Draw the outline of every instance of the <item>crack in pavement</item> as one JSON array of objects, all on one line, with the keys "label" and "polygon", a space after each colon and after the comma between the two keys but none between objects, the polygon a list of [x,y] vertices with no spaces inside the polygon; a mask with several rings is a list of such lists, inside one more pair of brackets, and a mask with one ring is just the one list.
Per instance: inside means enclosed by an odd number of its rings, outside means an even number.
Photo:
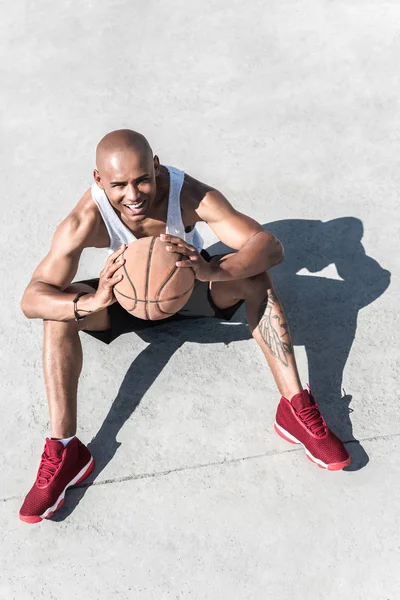
[{"label": "crack in pavement", "polygon": [[[136,480],[163,477],[175,473],[205,468],[210,467],[227,465],[249,460],[272,456],[282,455],[295,452],[303,451],[302,447],[295,447],[280,451],[272,451],[250,456],[222,460],[213,462],[188,465],[162,471],[117,477],[103,480],[98,482],[95,481],[72,486],[70,490],[110,484]],[[368,437],[357,440],[353,440],[345,441],[344,444],[351,444],[382,439],[390,439],[400,437],[400,432],[393,434],[387,434]],[[0,502],[4,502],[19,499],[23,496],[17,495],[0,498]]]}]

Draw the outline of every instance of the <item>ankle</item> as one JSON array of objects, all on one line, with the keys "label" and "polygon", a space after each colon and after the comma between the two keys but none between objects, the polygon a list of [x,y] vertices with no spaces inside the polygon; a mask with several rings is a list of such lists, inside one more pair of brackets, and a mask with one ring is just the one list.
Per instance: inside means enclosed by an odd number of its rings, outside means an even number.
[{"label": "ankle", "polygon": [[52,436],[51,439],[53,440],[60,441],[63,445],[65,448],[68,444],[70,444],[68,443],[74,439],[75,435],[71,435],[73,436],[63,438]]},{"label": "ankle", "polygon": [[285,393],[282,393],[282,396],[288,400],[290,403],[294,396],[295,396],[305,390],[304,389],[298,386],[296,386],[288,389],[285,389]]}]

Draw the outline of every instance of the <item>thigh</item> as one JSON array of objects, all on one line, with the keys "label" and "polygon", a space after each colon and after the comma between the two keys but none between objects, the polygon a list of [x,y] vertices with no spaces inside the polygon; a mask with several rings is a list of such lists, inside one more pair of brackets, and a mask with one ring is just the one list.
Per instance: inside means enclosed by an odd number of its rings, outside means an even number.
[{"label": "thigh", "polygon": [[[243,280],[232,280],[230,281],[210,282],[209,286],[210,288],[210,294],[213,301],[216,306],[221,309],[229,308],[236,303],[244,299]],[[224,254],[212,256],[210,260],[210,264],[220,265],[229,257],[234,255],[236,253],[230,253],[228,254]]]},{"label": "thigh", "polygon": [[245,295],[244,293],[242,280],[236,280],[232,281],[210,282],[210,295],[215,305],[221,309],[224,309],[230,307],[236,303],[244,300]]},{"label": "thigh", "polygon": [[266,271],[253,276],[243,279],[210,283],[211,291],[211,295],[215,304],[221,308],[229,307],[232,303],[242,301],[259,302],[266,297],[267,291],[270,290],[276,295],[271,278]]},{"label": "thigh", "polygon": [[[240,282],[201,282],[196,280],[193,292],[188,302],[185,306],[178,314],[187,317],[213,317],[224,320],[230,320],[243,303],[241,290],[242,286]],[[212,264],[218,265],[222,263],[227,257],[232,255],[233,253],[210,256],[206,250],[201,252],[203,258]],[[229,286],[225,284],[232,284]]]},{"label": "thigh", "polygon": [[[145,320],[140,319],[132,315],[127,311],[116,301],[111,305],[103,310],[87,317],[79,322],[79,329],[84,332],[104,343],[109,344],[121,335],[127,333],[135,333],[139,334],[143,331],[160,325],[168,321],[174,320],[178,317],[174,314],[169,318],[157,321]],[[95,292],[98,286],[99,279],[92,279],[73,283],[68,289],[70,291],[86,291]]]}]

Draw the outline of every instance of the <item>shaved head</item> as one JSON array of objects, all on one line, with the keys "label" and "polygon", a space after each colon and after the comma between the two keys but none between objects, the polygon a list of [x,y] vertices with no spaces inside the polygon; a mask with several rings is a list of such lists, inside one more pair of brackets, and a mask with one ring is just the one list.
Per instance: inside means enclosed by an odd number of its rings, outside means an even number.
[{"label": "shaved head", "polygon": [[110,165],[117,166],[123,156],[130,154],[135,155],[138,161],[147,163],[153,159],[153,152],[146,138],[141,134],[132,130],[126,129],[121,129],[109,133],[101,139],[96,149],[96,161],[97,171],[101,172],[108,169]]},{"label": "shaved head", "polygon": [[96,168],[93,175],[97,185],[103,189],[110,203],[120,214],[124,222],[129,222],[131,226],[145,219],[147,215],[151,213],[158,191],[162,196],[164,184],[160,183],[160,164],[157,156],[153,156],[153,152],[146,138],[140,133],[127,129],[121,129],[109,133],[101,139],[96,148]]}]

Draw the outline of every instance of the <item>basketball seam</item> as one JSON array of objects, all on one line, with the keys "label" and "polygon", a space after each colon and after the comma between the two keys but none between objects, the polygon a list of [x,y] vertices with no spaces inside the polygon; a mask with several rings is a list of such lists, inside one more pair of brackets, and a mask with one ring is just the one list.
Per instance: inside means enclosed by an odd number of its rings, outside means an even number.
[{"label": "basketball seam", "polygon": [[134,301],[134,306],[129,311],[129,312],[134,311],[136,307],[138,302],[136,289],[130,277],[126,268],[126,266],[124,263],[123,268],[125,273],[130,284],[131,284],[134,295],[134,297],[132,298],[126,295],[121,292],[115,287],[114,286],[114,290],[118,292],[118,294],[119,294],[125,297]]},{"label": "basketball seam", "polygon": [[178,296],[168,299],[156,301],[157,303],[157,307],[160,312],[164,314],[175,314],[177,313],[172,313],[165,311],[159,307],[159,302],[168,302],[168,301],[177,299],[181,298],[190,292],[190,294],[193,290],[195,284],[193,283],[191,287],[186,291]]},{"label": "basketball seam", "polygon": [[127,270],[126,265],[123,265],[124,272],[135,296],[133,297],[123,293],[114,286],[114,290],[121,296],[134,302],[134,307],[125,310],[131,314],[137,307],[138,303],[143,303],[147,320],[150,320],[149,309],[148,304],[156,304],[158,310],[161,314],[168,315],[172,315],[176,312],[169,312],[162,309],[158,304],[169,302],[186,296],[192,292],[195,284],[195,282],[184,292],[175,296],[163,299],[160,298],[162,292],[168,283],[178,271],[180,269],[175,265],[174,267],[160,287],[155,300],[149,300],[150,274],[151,264],[154,248],[157,238],[154,237],[151,241],[146,268],[145,291],[145,298],[144,300],[137,298],[137,291],[133,282]]},{"label": "basketball seam", "polygon": [[149,252],[146,270],[145,294],[145,312],[147,320],[151,320],[150,319],[147,302],[148,304],[148,293],[150,274],[150,269],[152,256],[155,243],[157,238],[153,237],[149,250]]},{"label": "basketball seam", "polygon": [[177,271],[178,267],[177,268],[176,264],[166,279],[161,285],[157,294],[156,298],[156,302],[158,302],[163,289]]},{"label": "basketball seam", "polygon": [[[190,288],[178,295],[173,297],[169,297],[161,299],[155,300],[150,300],[136,299],[136,302],[139,303],[155,304],[167,302],[175,300],[180,298],[185,295],[194,288],[194,283],[193,283]],[[118,293],[128,299],[134,300],[135,299],[120,292]]]},{"label": "basketball seam", "polygon": [[[160,297],[162,291],[170,280],[172,279],[173,275],[177,272],[178,268],[176,264],[166,279],[161,285],[157,294],[156,299],[156,306],[160,313],[163,314],[173,314],[175,313],[170,313],[162,310],[159,305]],[[172,298],[171,300],[179,298],[184,294],[180,295],[175,298]],[[179,258],[180,260],[183,256],[179,254]]]}]

